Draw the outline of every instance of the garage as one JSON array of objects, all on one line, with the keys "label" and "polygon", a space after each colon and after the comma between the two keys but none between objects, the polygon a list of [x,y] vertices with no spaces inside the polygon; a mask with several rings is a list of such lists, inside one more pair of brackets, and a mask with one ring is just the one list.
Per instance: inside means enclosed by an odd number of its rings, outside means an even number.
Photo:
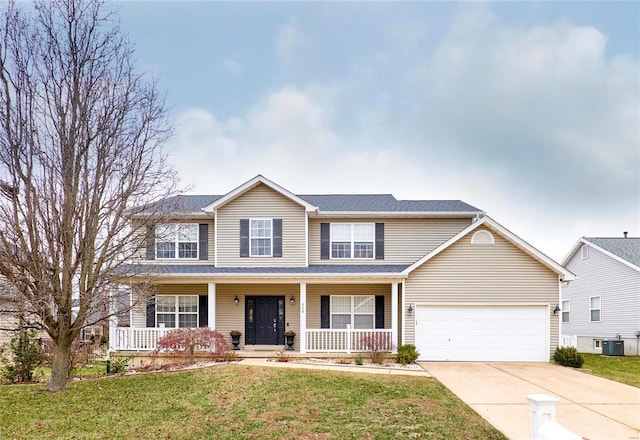
[{"label": "garage", "polygon": [[549,360],[549,336],[548,305],[418,305],[415,314],[415,344],[419,352],[421,360],[440,361],[540,361],[544,362]]}]

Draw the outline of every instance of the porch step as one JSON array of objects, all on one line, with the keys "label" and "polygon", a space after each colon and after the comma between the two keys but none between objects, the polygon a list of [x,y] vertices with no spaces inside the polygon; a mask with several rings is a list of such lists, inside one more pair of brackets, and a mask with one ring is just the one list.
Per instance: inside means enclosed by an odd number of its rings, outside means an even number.
[{"label": "porch step", "polygon": [[285,346],[283,345],[246,345],[241,348],[245,351],[253,351],[258,352],[258,351],[262,352],[266,351],[271,352],[279,351],[285,348]]}]

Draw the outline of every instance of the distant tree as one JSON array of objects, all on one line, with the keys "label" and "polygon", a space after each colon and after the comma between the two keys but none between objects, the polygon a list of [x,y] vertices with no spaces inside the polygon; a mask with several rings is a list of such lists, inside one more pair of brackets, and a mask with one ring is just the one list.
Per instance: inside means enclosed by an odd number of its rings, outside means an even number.
[{"label": "distant tree", "polygon": [[176,174],[166,161],[162,148],[170,133],[162,96],[158,92],[156,83],[135,70],[132,48],[118,27],[117,16],[105,9],[103,1],[41,0],[33,2],[9,2],[0,7],[0,243],[0,273],[13,288],[13,300],[30,320],[29,324],[46,332],[53,341],[52,373],[48,388],[53,391],[66,389],[72,343],[82,328],[113,313],[106,294],[118,295],[123,290],[115,288],[122,274],[122,265],[144,248],[144,235],[130,225],[135,219],[142,230],[159,221],[161,214],[152,212],[158,203],[175,192]]}]

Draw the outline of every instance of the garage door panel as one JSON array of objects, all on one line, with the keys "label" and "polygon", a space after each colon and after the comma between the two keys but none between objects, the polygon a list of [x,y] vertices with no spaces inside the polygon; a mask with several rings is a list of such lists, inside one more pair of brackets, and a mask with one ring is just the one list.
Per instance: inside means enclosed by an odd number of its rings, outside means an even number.
[{"label": "garage door panel", "polygon": [[418,306],[416,312],[416,345],[423,360],[482,361],[546,361],[548,356],[547,325],[547,306]]}]

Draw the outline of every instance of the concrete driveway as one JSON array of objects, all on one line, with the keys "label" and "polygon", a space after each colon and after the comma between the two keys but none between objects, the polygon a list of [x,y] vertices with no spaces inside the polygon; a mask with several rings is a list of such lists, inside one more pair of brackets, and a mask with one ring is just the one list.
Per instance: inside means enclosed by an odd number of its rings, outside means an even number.
[{"label": "concrete driveway", "polygon": [[640,389],[549,363],[420,362],[421,366],[510,439],[521,440],[530,439],[530,421],[529,406],[526,396],[533,394],[546,394],[560,399],[557,409],[557,422],[576,434],[591,440],[640,440]]}]

